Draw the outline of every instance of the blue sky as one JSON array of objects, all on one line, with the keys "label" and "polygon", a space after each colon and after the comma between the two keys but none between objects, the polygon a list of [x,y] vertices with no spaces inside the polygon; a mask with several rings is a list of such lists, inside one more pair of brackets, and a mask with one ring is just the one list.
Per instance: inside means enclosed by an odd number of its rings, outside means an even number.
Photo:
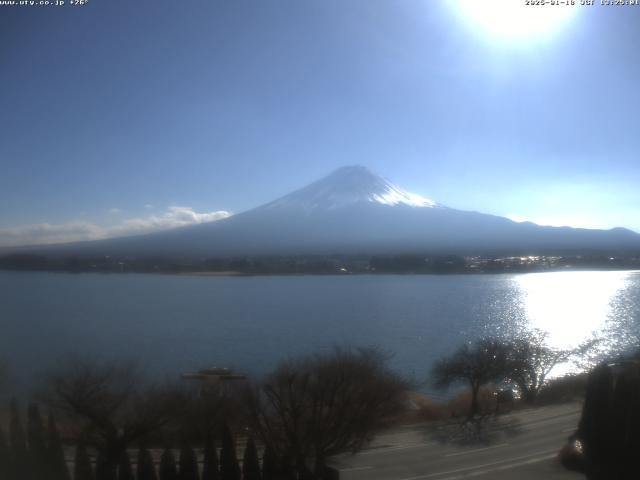
[{"label": "blue sky", "polygon": [[0,7],[0,244],[87,238],[214,219],[262,204],[347,164],[365,164],[401,186],[446,205],[551,224],[608,228],[621,225],[640,232],[640,141],[638,115],[640,108],[640,7],[577,7],[570,17],[548,29],[520,35],[499,31],[513,19],[478,18],[469,14],[463,0],[233,0],[191,0],[171,3],[145,0],[91,0],[83,7]]}]

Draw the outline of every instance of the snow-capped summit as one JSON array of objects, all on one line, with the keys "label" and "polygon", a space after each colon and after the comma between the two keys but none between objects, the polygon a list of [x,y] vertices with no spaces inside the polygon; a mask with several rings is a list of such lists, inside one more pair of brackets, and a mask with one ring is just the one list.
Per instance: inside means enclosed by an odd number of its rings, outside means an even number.
[{"label": "snow-capped summit", "polygon": [[356,204],[373,203],[391,206],[402,205],[410,207],[437,207],[437,203],[427,198],[404,190],[382,177],[373,173],[364,166],[347,166],[339,169],[325,177],[301,189],[297,190],[262,207],[264,209],[289,208],[301,209],[307,212],[333,210]]}]

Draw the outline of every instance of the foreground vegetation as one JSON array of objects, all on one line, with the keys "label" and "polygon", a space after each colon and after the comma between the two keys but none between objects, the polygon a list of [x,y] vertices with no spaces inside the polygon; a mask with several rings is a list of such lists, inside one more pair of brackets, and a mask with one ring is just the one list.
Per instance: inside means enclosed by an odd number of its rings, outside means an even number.
[{"label": "foreground vegetation", "polygon": [[[121,480],[137,478],[141,480],[155,477],[151,449],[162,449],[158,471],[160,480],[222,479],[227,480],[332,478],[333,472],[325,463],[334,454],[361,449],[389,419],[404,409],[408,384],[387,367],[387,357],[376,350],[336,350],[332,354],[312,356],[285,362],[260,383],[247,382],[227,385],[215,378],[206,378],[198,390],[175,384],[151,384],[144,382],[137,369],[130,365],[86,363],[71,363],[49,377],[40,398],[50,411],[47,434],[37,406],[30,404],[26,435],[23,429],[17,404],[11,404],[8,443],[0,440],[0,478],[10,480],[68,479],[70,473],[64,461],[58,427],[67,443],[74,446],[74,479]],[[243,447],[243,462],[238,461],[236,442]],[[138,460],[134,469],[130,463],[133,451]],[[174,450],[179,450],[177,466]],[[89,460],[88,449],[94,459]]]},{"label": "foreground vegetation", "polygon": [[118,480],[179,480],[333,479],[336,473],[326,465],[332,456],[362,450],[379,430],[400,421],[450,418],[457,414],[468,420],[500,410],[501,396],[513,405],[530,405],[574,398],[585,390],[585,375],[551,381],[547,378],[553,367],[576,353],[549,348],[544,332],[532,331],[510,340],[487,338],[463,346],[433,366],[431,384],[443,388],[457,383],[469,388],[445,404],[417,401],[409,383],[388,367],[389,356],[375,349],[336,349],[329,354],[311,355],[283,362],[261,381],[224,381],[234,376],[201,374],[199,388],[190,388],[183,383],[148,383],[134,365],[118,363],[70,362],[48,376],[36,399],[48,414],[45,422],[36,403],[28,405],[25,430],[20,409],[14,400],[4,427],[9,433],[7,442],[0,426],[0,478],[8,480],[62,480],[73,479]]}]

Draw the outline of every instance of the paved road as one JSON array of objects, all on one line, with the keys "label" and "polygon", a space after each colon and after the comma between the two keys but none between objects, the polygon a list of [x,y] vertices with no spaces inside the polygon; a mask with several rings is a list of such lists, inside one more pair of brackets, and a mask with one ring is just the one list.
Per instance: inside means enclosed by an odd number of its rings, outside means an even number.
[{"label": "paved road", "polygon": [[557,462],[557,454],[577,425],[581,408],[579,404],[572,404],[521,411],[485,421],[480,428],[471,427],[463,428],[459,425],[423,426],[416,425],[379,435],[370,448],[354,456],[344,456],[337,459],[333,465],[341,471],[340,480],[451,480],[467,478],[489,479],[493,480],[584,479],[582,475],[565,471]]}]

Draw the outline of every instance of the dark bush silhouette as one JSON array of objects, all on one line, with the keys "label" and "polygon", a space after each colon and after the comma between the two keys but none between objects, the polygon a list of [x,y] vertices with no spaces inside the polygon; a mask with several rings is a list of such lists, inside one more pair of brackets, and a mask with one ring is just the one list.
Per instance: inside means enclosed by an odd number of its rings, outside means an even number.
[{"label": "dark bush silhouette", "polygon": [[164,450],[161,456],[159,470],[159,480],[178,480],[178,475],[176,465],[175,458],[171,449],[168,448]]},{"label": "dark bush silhouette", "polygon": [[149,450],[145,448],[140,448],[138,453],[137,474],[137,480],[157,480],[157,477],[153,461],[153,459]]},{"label": "dark bush silhouette", "polygon": [[303,477],[303,479],[307,469],[303,466],[296,474],[290,454],[286,453],[282,457],[280,464],[279,471],[280,469],[279,478],[282,480],[296,480],[298,476]]},{"label": "dark bush silhouette", "polygon": [[38,406],[35,404],[29,404],[27,412],[27,437],[29,449],[29,459],[31,466],[33,477],[36,480],[43,478],[48,474],[47,455],[47,447],[45,437],[45,432],[43,423]]},{"label": "dark bush silhouette", "polygon": [[203,463],[202,480],[218,480],[220,479],[218,458],[215,443],[209,434],[205,443]]},{"label": "dark bush silhouette", "polygon": [[637,456],[640,451],[640,388],[640,362],[636,359],[609,364],[601,364],[593,370],[589,377],[582,414],[575,438],[581,442],[584,456],[584,465],[588,480],[634,480],[640,478],[640,463]]},{"label": "dark bush silhouette", "polygon": [[263,480],[278,480],[279,476],[279,471],[278,460],[274,450],[271,446],[267,445],[264,450],[262,462],[262,476]]},{"label": "dark bush silhouette", "polygon": [[90,459],[85,446],[82,441],[77,444],[76,448],[74,466],[74,480],[94,480],[93,470],[92,468]]},{"label": "dark bush silhouette", "polygon": [[179,464],[179,480],[198,480],[199,478],[197,460],[194,449],[184,444],[180,451]]},{"label": "dark bush silhouette", "polygon": [[125,450],[122,455],[120,461],[118,465],[117,474],[118,480],[135,480],[131,463],[129,453]]},{"label": "dark bush silhouette", "polygon": [[221,480],[241,480],[241,471],[238,463],[235,445],[231,431],[228,425],[224,425],[222,432],[222,446],[220,456],[220,476]]},{"label": "dark bush silhouette", "polygon": [[0,428],[0,478],[5,478],[10,480],[14,480],[10,476],[10,461],[11,457],[8,443],[7,443],[5,435],[1,427]]},{"label": "dark bush silhouette", "polygon": [[242,470],[243,474],[243,480],[261,480],[261,474],[257,448],[252,438],[250,437],[247,442],[244,453]]},{"label": "dark bush silhouette", "polygon": [[117,463],[115,466],[112,462],[108,462],[102,452],[98,451],[96,458],[95,469],[95,476],[96,480],[117,480]]},{"label": "dark bush silhouette", "polygon": [[538,404],[543,404],[564,403],[577,400],[581,401],[584,399],[588,375],[585,373],[571,374],[549,380],[540,391],[536,400]]},{"label": "dark bush silhouette", "polygon": [[70,474],[66,463],[63,446],[60,437],[54,415],[50,413],[48,418],[47,427],[47,450],[49,474],[51,480],[70,480]]},{"label": "dark bush silhouette", "polygon": [[26,441],[25,433],[20,419],[20,415],[17,402],[14,398],[10,403],[10,422],[9,429],[10,457],[9,465],[10,475],[14,478],[30,478],[31,474],[31,468]]}]

